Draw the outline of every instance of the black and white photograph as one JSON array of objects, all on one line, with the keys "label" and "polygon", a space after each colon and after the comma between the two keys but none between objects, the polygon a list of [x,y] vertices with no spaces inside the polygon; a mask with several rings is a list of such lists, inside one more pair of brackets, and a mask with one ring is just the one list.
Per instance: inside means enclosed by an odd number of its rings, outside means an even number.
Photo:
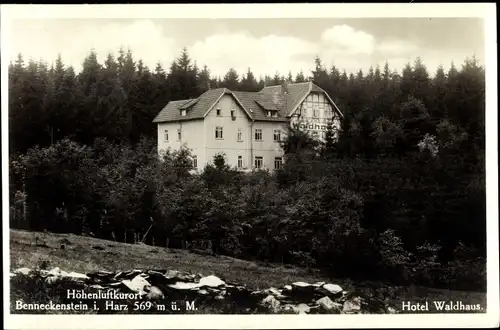
[{"label": "black and white photograph", "polygon": [[496,4],[347,4],[2,5],[2,154],[4,270],[4,308],[9,328],[89,328],[227,328],[388,327],[455,326],[492,327],[499,326],[496,22]]}]

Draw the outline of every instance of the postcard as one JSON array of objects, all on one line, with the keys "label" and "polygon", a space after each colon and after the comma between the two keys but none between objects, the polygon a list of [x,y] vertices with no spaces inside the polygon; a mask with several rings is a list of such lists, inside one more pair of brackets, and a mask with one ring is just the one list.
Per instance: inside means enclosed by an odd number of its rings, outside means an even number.
[{"label": "postcard", "polygon": [[499,326],[496,15],[495,4],[296,4],[32,5],[2,5],[1,10],[4,287],[5,327],[11,329],[271,328],[490,327]]}]

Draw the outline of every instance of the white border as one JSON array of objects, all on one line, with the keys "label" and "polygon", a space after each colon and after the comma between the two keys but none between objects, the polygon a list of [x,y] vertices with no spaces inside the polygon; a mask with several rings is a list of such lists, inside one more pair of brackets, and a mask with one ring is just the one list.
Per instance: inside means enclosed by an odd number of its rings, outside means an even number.
[{"label": "white border", "polygon": [[1,62],[2,120],[2,187],[3,217],[4,303],[5,327],[29,329],[43,328],[60,329],[78,329],[82,327],[96,329],[154,328],[177,328],[181,329],[210,328],[226,329],[231,328],[347,328],[462,327],[498,327],[499,321],[498,206],[497,122],[496,7],[494,3],[462,4],[384,4],[231,4],[191,5],[187,4],[169,5],[1,5],[1,51],[8,55],[9,20],[15,18],[140,18],[330,18],[355,18],[381,17],[404,18],[427,17],[485,17],[486,31],[485,35],[486,101],[486,121],[487,219],[487,281],[487,313],[471,315],[460,314],[406,315],[255,315],[250,316],[234,315],[151,315],[83,316],[53,315],[48,316],[32,315],[11,315],[9,305],[9,277],[10,261],[9,252],[8,149],[8,98],[7,78],[8,63],[5,59]]}]

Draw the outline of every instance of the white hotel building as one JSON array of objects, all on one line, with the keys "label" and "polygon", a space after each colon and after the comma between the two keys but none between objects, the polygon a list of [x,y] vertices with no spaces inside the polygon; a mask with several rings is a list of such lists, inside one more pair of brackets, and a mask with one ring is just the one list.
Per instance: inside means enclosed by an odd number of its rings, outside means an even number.
[{"label": "white hotel building", "polygon": [[323,139],[329,120],[335,129],[339,129],[342,113],[326,92],[312,82],[267,86],[258,92],[246,92],[232,91],[225,88],[211,89],[194,99],[171,101],[162,109],[153,122],[157,123],[158,135],[158,152],[180,149],[184,145],[192,151],[194,167],[201,171],[206,164],[212,162],[215,155],[224,152],[227,164],[243,171],[255,168],[266,168],[272,170],[281,167],[283,160],[283,151],[279,142],[283,140],[290,125],[306,130],[314,137]]}]

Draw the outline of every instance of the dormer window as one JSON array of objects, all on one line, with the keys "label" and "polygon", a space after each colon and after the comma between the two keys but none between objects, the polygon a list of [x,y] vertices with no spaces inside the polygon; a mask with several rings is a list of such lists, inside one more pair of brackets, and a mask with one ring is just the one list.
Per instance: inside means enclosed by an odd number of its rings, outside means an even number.
[{"label": "dormer window", "polygon": [[271,117],[271,111],[267,111],[267,117]]},{"label": "dormer window", "polygon": [[186,110],[181,110],[181,116],[186,116]]},{"label": "dormer window", "polygon": [[278,112],[276,111],[272,113],[272,117],[278,117]]}]

